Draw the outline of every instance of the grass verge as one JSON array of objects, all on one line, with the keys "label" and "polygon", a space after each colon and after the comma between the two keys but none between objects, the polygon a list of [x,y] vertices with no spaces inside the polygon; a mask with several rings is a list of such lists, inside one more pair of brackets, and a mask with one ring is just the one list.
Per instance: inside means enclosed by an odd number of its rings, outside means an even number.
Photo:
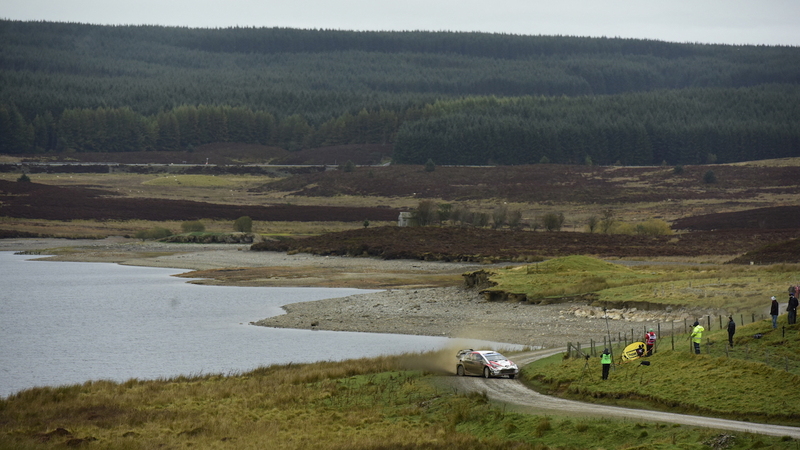
[{"label": "grass verge", "polygon": [[0,448],[28,449],[59,448],[89,444],[89,448],[139,449],[162,448],[191,448],[368,449],[439,449],[462,448],[499,449],[595,448],[703,448],[723,438],[735,448],[795,448],[792,439],[745,434],[735,434],[683,426],[600,419],[582,419],[514,414],[491,405],[483,393],[461,394],[437,388],[432,375],[420,365],[428,359],[442,356],[429,354],[265,367],[244,374],[227,376],[213,375],[146,381],[132,380],[122,383],[99,381],[78,385],[27,390],[0,401]]},{"label": "grass verge", "polygon": [[[680,336],[673,350],[667,341],[660,344],[660,351],[647,358],[622,363],[618,357],[608,380],[602,381],[599,358],[581,358],[565,359],[560,355],[536,362],[523,368],[522,378],[540,391],[579,400],[767,423],[777,423],[796,426],[800,419],[800,394],[792,387],[800,384],[800,325],[786,325],[784,315],[777,329],[772,329],[771,321],[761,321],[739,327],[735,335],[733,348],[727,347],[727,331],[705,333],[701,355],[692,353],[687,336]],[[619,347],[614,349],[614,355],[621,355]],[[641,365],[646,360],[650,365]]]}]

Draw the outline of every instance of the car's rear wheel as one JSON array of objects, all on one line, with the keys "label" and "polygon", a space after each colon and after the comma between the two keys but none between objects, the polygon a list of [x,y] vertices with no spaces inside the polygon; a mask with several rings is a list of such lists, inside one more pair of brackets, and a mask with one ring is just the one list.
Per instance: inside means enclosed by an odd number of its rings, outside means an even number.
[{"label": "car's rear wheel", "polygon": [[483,374],[484,378],[490,378],[491,375],[490,370],[488,367],[485,367],[483,371]]},{"label": "car's rear wheel", "polygon": [[457,375],[460,376],[465,376],[464,366],[458,365],[457,368]]}]

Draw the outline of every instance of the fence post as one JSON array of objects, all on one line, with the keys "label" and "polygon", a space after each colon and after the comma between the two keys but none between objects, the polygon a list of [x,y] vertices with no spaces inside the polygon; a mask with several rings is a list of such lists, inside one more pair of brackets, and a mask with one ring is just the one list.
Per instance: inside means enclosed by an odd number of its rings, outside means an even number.
[{"label": "fence post", "polygon": [[674,352],[675,348],[675,333],[674,328],[675,330],[674,324],[674,320],[672,323],[671,343],[671,348]]},{"label": "fence post", "polygon": [[722,319],[722,315],[720,315],[719,318],[719,329],[722,329],[723,328]]},{"label": "fence post", "polygon": [[708,331],[710,332],[711,330],[711,324],[710,315],[708,315],[707,318],[707,322],[709,329]]},{"label": "fence post", "polygon": [[657,351],[658,343],[659,339],[660,341],[661,335],[660,322],[658,322],[657,325],[657,333],[658,331],[657,338],[658,338],[656,341],[655,347],[653,351],[655,352]]}]

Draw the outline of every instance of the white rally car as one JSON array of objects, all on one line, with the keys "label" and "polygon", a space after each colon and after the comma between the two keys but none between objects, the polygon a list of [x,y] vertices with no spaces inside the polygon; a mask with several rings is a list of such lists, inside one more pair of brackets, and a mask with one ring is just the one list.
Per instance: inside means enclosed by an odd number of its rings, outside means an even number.
[{"label": "white rally car", "polygon": [[501,354],[495,351],[464,349],[457,352],[457,365],[456,372],[459,376],[470,375],[478,375],[486,378],[507,376],[511,379],[515,378],[519,372],[518,366]]}]

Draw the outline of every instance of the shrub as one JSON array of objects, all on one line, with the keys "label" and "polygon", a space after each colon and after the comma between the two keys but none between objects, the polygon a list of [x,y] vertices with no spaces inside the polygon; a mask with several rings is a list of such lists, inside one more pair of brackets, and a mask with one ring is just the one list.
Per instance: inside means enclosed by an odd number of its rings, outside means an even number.
[{"label": "shrub", "polygon": [[600,221],[597,216],[592,215],[594,216],[590,216],[587,220],[587,226],[589,233],[594,233],[598,227]]},{"label": "shrub", "polygon": [[413,213],[413,217],[417,225],[422,226],[426,226],[431,224],[434,220],[437,213],[436,205],[433,201],[429,200],[423,200],[419,202],[417,209]]},{"label": "shrub", "polygon": [[679,175],[683,174],[684,170],[683,166],[681,165],[675,165],[673,169],[673,174],[678,175]]},{"label": "shrub", "polygon": [[549,231],[560,231],[565,219],[563,213],[547,213],[541,218],[541,223],[542,227]]},{"label": "shrub", "polygon": [[427,172],[431,172],[435,171],[435,165],[432,159],[428,159],[424,166],[424,170]]},{"label": "shrub", "polygon": [[517,209],[515,210],[511,210],[508,214],[507,223],[510,228],[515,229],[519,228],[522,224],[522,212]]},{"label": "shrub", "polygon": [[614,211],[609,209],[604,211],[601,219],[599,225],[600,225],[600,229],[602,233],[609,233],[611,228],[615,221],[614,216]]},{"label": "shrub", "polygon": [[550,159],[546,156],[542,156],[542,157],[539,162],[541,164],[548,164],[550,163]]},{"label": "shrub", "polygon": [[235,231],[241,232],[248,233],[252,231],[252,219],[248,216],[242,216],[235,220],[233,227]]},{"label": "shrub", "polygon": [[173,233],[168,229],[161,227],[156,227],[146,230],[140,230],[135,233],[135,238],[143,240],[156,240],[165,238],[171,236]]},{"label": "shrub", "polygon": [[478,212],[473,215],[473,220],[472,222],[473,226],[481,228],[488,226],[489,222],[489,214],[484,212]]},{"label": "shrub", "polygon": [[674,232],[666,221],[658,219],[651,219],[635,226],[636,234],[653,236],[666,235],[670,235]]},{"label": "shrub", "polygon": [[444,203],[439,205],[437,212],[439,222],[444,223],[451,219],[453,215],[453,204]]},{"label": "shrub", "polygon": [[492,213],[492,220],[493,228],[496,229],[501,227],[505,225],[507,221],[508,215],[508,210],[505,205],[501,205],[496,207]]},{"label": "shrub", "polygon": [[17,180],[17,182],[30,182],[31,180],[28,176],[27,174],[23,173]]},{"label": "shrub", "polygon": [[202,222],[198,220],[199,221],[186,221],[181,224],[181,228],[184,233],[195,232],[201,232],[205,231],[205,226]]},{"label": "shrub", "polygon": [[703,179],[706,184],[709,184],[716,183],[717,179],[715,174],[713,171],[709,170],[704,174]]},{"label": "shrub", "polygon": [[345,164],[341,166],[341,170],[344,172],[353,172],[355,169],[355,164],[350,160],[348,160]]}]

